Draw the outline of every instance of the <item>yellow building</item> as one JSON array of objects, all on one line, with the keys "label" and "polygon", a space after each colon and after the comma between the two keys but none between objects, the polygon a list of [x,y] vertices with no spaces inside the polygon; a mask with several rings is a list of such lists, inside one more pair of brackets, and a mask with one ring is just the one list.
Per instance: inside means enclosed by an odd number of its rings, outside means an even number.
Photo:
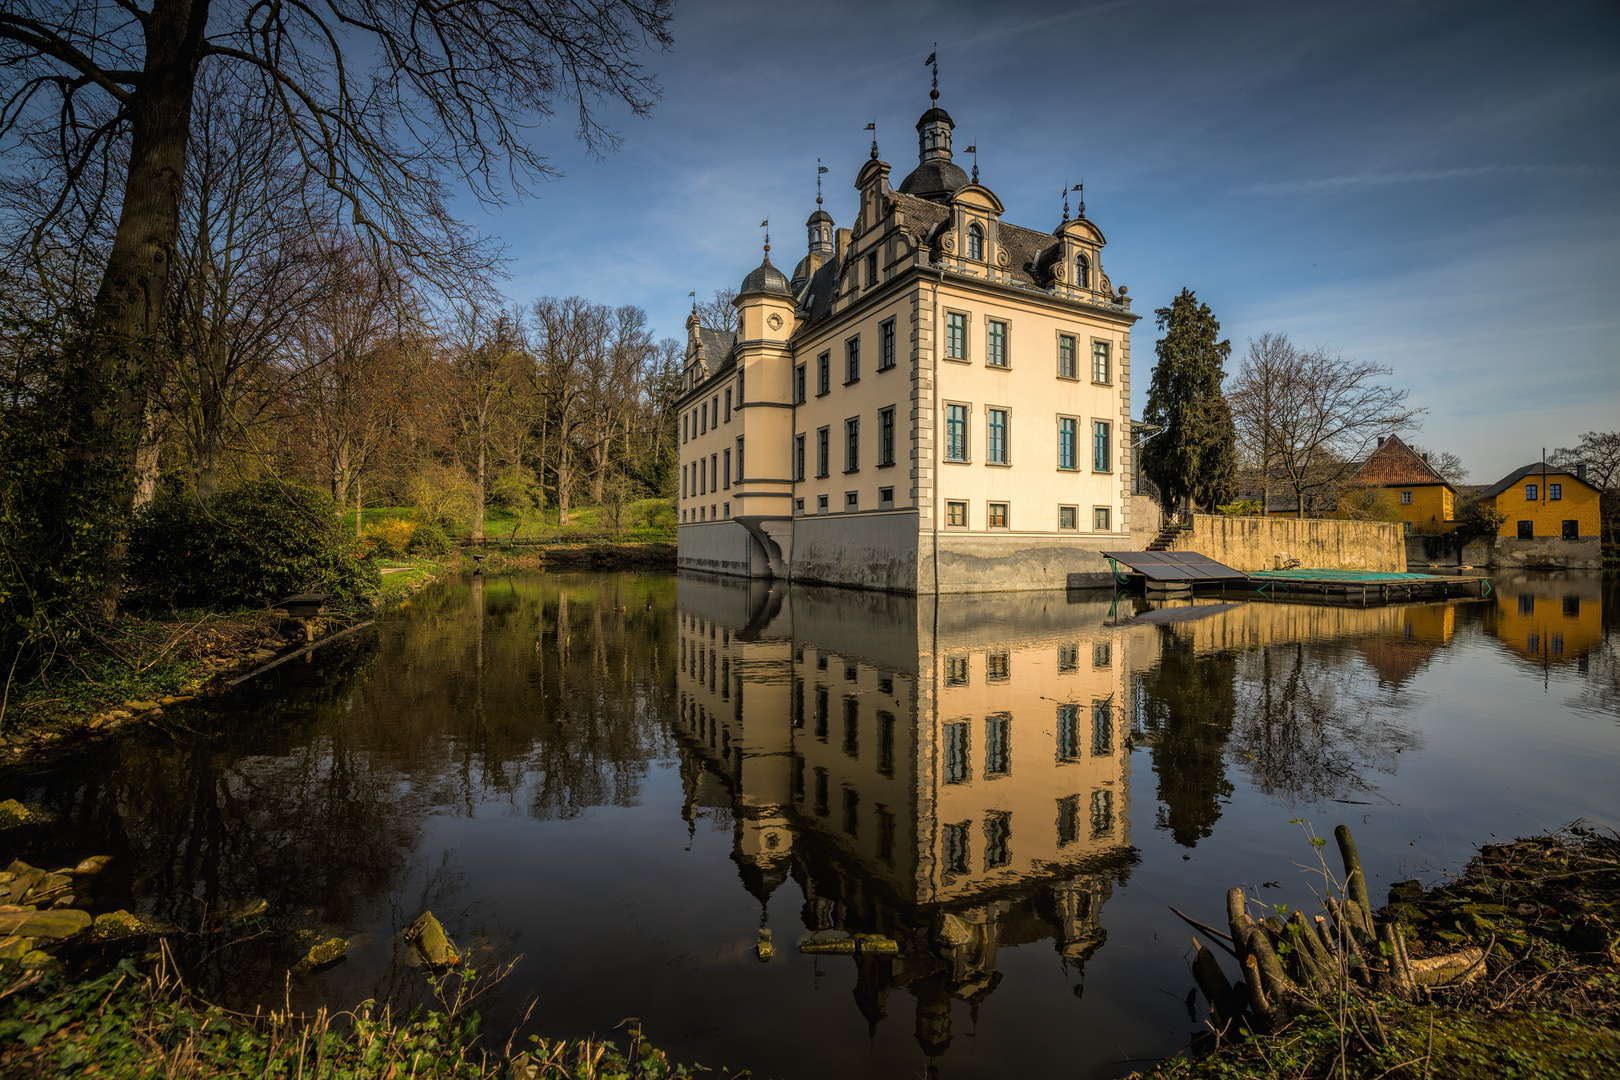
[{"label": "yellow building", "polygon": [[1549,574],[1523,571],[1498,575],[1493,579],[1495,604],[1486,614],[1486,627],[1510,652],[1538,664],[1553,665],[1579,661],[1601,643],[1603,637],[1601,579],[1596,575]]},{"label": "yellow building", "polygon": [[1396,436],[1380,437],[1377,447],[1346,482],[1333,515],[1341,519],[1366,516],[1360,511],[1371,502],[1366,496],[1376,492],[1388,493],[1390,503],[1397,510],[1409,533],[1430,533],[1449,532],[1456,528],[1456,489],[1429,465],[1426,454],[1420,455]]},{"label": "yellow building", "polygon": [[1575,474],[1538,462],[1520,468],[1482,493],[1479,497],[1505,515],[1498,536],[1518,539],[1551,538],[1574,540],[1600,537],[1600,491],[1585,480],[1583,468]]},{"label": "yellow building", "polygon": [[690,318],[680,419],[679,564],[684,569],[851,585],[906,593],[1038,589],[1110,580],[1098,551],[1129,544],[1130,329],[1138,317],[1102,268],[1103,235],[1081,208],[1047,233],[1006,222],[996,194],[952,161],[953,120],[937,103],[918,120],[919,164],[895,186],[875,144],[854,180],[858,200],[851,228],[839,228],[819,203],[807,221],[808,251],[789,275],[766,259],[741,282],[735,325],[709,328]]}]

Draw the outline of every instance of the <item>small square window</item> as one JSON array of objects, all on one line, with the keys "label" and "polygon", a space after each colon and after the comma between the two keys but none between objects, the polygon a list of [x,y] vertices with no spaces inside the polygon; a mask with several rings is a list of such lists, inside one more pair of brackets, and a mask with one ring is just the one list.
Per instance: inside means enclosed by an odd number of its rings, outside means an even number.
[{"label": "small square window", "polygon": [[1526,501],[1536,501],[1539,496],[1539,489],[1537,484],[1527,484],[1525,488]]},{"label": "small square window", "polygon": [[828,513],[829,505],[828,495],[819,495],[817,501],[817,514],[824,514]]},{"label": "small square window", "polygon": [[1094,509],[1094,520],[1093,527],[1095,531],[1104,532],[1110,531],[1110,523],[1111,513],[1110,508],[1104,507],[1099,507]]},{"label": "small square window", "polygon": [[1517,538],[1523,540],[1534,539],[1534,528],[1533,521],[1527,520],[1519,520],[1517,523]]},{"label": "small square window", "polygon": [[795,500],[794,508],[797,515],[801,515],[804,513],[805,505],[805,501],[802,497]]},{"label": "small square window", "polygon": [[1578,520],[1566,519],[1562,521],[1562,538],[1567,539],[1579,539],[1579,524]]},{"label": "small square window", "polygon": [[1077,530],[1077,508],[1073,506],[1060,506],[1059,511],[1058,527],[1062,530]]},{"label": "small square window", "polygon": [[954,527],[967,527],[967,503],[963,501],[948,501],[946,505],[946,525]]},{"label": "small square window", "polygon": [[846,492],[845,503],[845,509],[847,513],[858,510],[858,492]]},{"label": "small square window", "polygon": [[1559,501],[1562,497],[1562,487],[1561,483],[1548,483],[1548,497],[1550,501]]},{"label": "small square window", "polygon": [[883,487],[879,489],[879,499],[880,509],[889,509],[893,507],[894,495],[894,491],[893,487]]},{"label": "small square window", "polygon": [[987,508],[987,524],[989,528],[1008,528],[1008,503],[988,503]]},{"label": "small square window", "polygon": [[1402,505],[1411,505],[1413,500],[1411,491],[1402,491],[1400,494],[1400,501]]}]

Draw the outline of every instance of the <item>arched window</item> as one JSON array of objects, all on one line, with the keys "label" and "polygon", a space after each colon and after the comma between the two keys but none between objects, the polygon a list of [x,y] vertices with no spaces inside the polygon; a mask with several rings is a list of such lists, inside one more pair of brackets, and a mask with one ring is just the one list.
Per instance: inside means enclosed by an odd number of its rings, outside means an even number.
[{"label": "arched window", "polygon": [[984,234],[977,224],[969,226],[967,237],[967,255],[970,259],[982,261],[984,257]]},{"label": "arched window", "polygon": [[1082,254],[1077,258],[1075,280],[1077,287],[1088,289],[1092,287],[1091,278],[1091,266],[1086,256]]}]

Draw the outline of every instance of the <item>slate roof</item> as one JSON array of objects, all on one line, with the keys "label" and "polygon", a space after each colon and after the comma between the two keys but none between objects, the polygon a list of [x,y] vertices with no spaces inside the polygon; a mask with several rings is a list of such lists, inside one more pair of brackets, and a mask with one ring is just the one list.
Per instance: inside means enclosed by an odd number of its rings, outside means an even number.
[{"label": "slate roof", "polygon": [[1346,483],[1353,486],[1413,486],[1438,484],[1452,487],[1452,485],[1397,436],[1390,436],[1371,453]]},{"label": "slate roof", "polygon": [[733,331],[714,330],[700,325],[698,329],[699,339],[703,346],[704,357],[711,370],[717,369],[729,356],[735,344],[737,334]]},{"label": "slate roof", "polygon": [[791,296],[792,292],[787,277],[771,264],[767,253],[762,263],[745,277],[739,290],[739,297],[755,293],[764,293]]},{"label": "slate roof", "polygon": [[971,182],[968,173],[953,162],[937,159],[921,163],[904,178],[897,188],[899,192],[923,198],[947,198]]},{"label": "slate roof", "polygon": [[1602,490],[1587,481],[1580,480],[1572,470],[1538,461],[1522,467],[1482,491],[1480,497],[1495,497],[1525,478],[1546,473],[1550,475],[1561,475],[1596,491]]}]

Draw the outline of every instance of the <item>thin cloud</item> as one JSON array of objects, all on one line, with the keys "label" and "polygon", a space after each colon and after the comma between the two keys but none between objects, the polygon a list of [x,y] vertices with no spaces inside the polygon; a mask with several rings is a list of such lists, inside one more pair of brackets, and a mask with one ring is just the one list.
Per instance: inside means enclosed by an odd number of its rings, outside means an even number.
[{"label": "thin cloud", "polygon": [[1246,189],[1249,193],[1271,195],[1308,194],[1395,184],[1427,182],[1497,176],[1604,176],[1616,173],[1614,168],[1587,164],[1542,164],[1510,165],[1491,164],[1445,169],[1420,169],[1377,173],[1371,172],[1258,184]]}]

